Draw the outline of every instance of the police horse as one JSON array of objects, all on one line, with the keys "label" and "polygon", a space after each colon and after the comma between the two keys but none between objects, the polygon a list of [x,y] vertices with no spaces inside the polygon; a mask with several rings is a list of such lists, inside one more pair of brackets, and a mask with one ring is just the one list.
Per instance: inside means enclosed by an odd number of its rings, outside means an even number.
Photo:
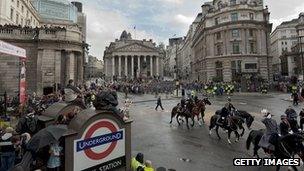
[{"label": "police horse", "polygon": [[[234,115],[230,116],[225,120],[224,120],[222,124],[219,124],[218,121],[221,116],[220,114],[221,110],[219,110],[210,118],[209,135],[213,134],[212,133],[212,129],[214,129],[215,127],[216,133],[217,134],[219,141],[221,138],[218,132],[218,131],[220,127],[227,130],[228,132],[228,143],[231,144],[231,139],[230,141],[231,135],[231,133],[234,132],[236,137],[235,143],[236,142],[238,142],[240,137],[241,137],[244,135],[245,129],[243,125],[245,122],[248,129],[250,129],[255,117],[252,116],[252,115],[245,111],[233,111],[234,113]],[[238,129],[242,130],[242,133],[240,134],[238,133]]]},{"label": "police horse", "polygon": [[[283,137],[275,136],[272,142],[275,147],[275,151],[273,152],[273,156],[278,159],[287,159],[294,158],[295,155],[297,155],[302,159],[300,160],[304,161],[304,147],[302,143],[304,141],[304,137],[302,135],[298,134],[289,134]],[[261,129],[259,130],[253,130],[250,132],[246,141],[246,147],[248,151],[250,149],[250,145],[253,144],[254,148],[253,149],[253,156],[255,156],[259,159],[258,151],[261,147],[258,145],[263,135],[265,130]],[[298,170],[295,165],[291,167],[296,171]],[[277,166],[276,170],[278,171],[280,170],[280,166]],[[265,152],[267,150],[263,148]]]},{"label": "police horse", "polygon": [[175,116],[177,121],[177,122],[180,126],[179,117],[184,117],[186,120],[187,127],[189,130],[189,126],[188,123],[189,117],[192,121],[191,127],[192,126],[193,128],[194,124],[194,118],[196,115],[198,120],[200,123],[200,117],[199,115],[201,114],[202,121],[203,120],[205,109],[206,111],[206,105],[211,105],[211,103],[208,98],[205,98],[201,100],[197,100],[196,104],[193,100],[189,100],[186,104],[185,110],[184,108],[183,110],[180,104],[179,104],[172,109],[171,114],[171,119],[170,124],[172,124],[172,121]]}]

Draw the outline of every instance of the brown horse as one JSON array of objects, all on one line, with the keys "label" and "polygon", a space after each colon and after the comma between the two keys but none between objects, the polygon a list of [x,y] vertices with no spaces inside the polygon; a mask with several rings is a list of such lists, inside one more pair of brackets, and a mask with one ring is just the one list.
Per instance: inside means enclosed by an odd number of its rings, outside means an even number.
[{"label": "brown horse", "polygon": [[[203,123],[205,123],[204,118],[206,107],[206,105],[211,105],[211,103],[208,98],[205,98],[201,100],[197,100],[197,102],[195,104],[193,109],[192,110],[193,115],[197,116],[198,122],[199,120],[200,122],[199,114],[201,114],[201,118]],[[201,124],[199,121],[200,126]]]},{"label": "brown horse", "polygon": [[[209,98],[205,98],[202,100],[197,100],[196,104],[192,101],[191,100],[187,102],[186,109],[182,109],[180,105],[181,104],[179,104],[172,109],[171,114],[171,119],[170,124],[172,123],[172,119],[176,116],[177,123],[180,125],[179,118],[179,116],[185,117],[186,119],[188,130],[189,128],[188,123],[188,119],[191,118],[192,120],[192,128],[194,125],[194,117],[196,116],[199,122],[200,120],[199,115],[200,113],[203,121],[204,123],[203,116],[204,118],[204,113],[206,109],[206,104],[211,106],[211,102],[207,99]],[[200,123],[199,123],[200,125],[202,124]]]}]

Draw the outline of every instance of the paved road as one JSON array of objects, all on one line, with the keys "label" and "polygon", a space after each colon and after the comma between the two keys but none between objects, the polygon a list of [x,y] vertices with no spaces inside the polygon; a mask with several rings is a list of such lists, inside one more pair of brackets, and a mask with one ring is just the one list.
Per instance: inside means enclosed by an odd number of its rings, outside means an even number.
[{"label": "paved road", "polygon": [[[155,101],[137,103],[133,105],[130,113],[134,120],[132,127],[132,150],[134,156],[139,152],[145,153],[145,158],[153,161],[155,167],[161,166],[175,169],[179,171],[198,171],[202,170],[211,171],[234,171],[238,170],[257,171],[267,171],[274,170],[274,168],[258,167],[247,167],[249,168],[234,167],[232,161],[235,157],[252,157],[252,150],[248,151],[245,148],[245,143],[248,133],[247,128],[243,138],[237,143],[233,142],[230,146],[227,141],[227,134],[220,130],[221,142],[217,138],[215,132],[209,137],[208,132],[209,118],[213,115],[216,110],[221,108],[226,102],[226,97],[211,98],[212,106],[207,106],[206,117],[205,115],[206,124],[201,127],[197,124],[192,129],[187,130],[185,125],[179,127],[175,120],[172,125],[169,124],[170,118],[170,112],[173,107],[180,100],[176,99],[163,101],[164,111],[154,111]],[[245,110],[255,116],[255,120],[252,127],[254,129],[258,129],[264,127],[260,120],[263,118],[259,112],[263,108],[268,108],[279,123],[280,116],[291,103],[285,100],[288,95],[276,95],[264,97],[251,95],[249,96],[232,96],[232,103],[240,110]],[[141,101],[150,100],[152,96],[143,96],[138,97]],[[301,108],[301,106],[295,108],[298,112]],[[190,159],[190,162],[185,161],[182,159]],[[232,135],[232,140],[235,138]],[[135,96],[133,100],[137,99]],[[287,170],[285,168],[281,170]]]}]

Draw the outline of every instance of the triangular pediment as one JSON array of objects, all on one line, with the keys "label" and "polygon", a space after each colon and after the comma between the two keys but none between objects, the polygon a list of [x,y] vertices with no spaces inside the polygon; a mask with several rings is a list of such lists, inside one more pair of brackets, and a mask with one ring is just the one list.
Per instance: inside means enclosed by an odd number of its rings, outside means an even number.
[{"label": "triangular pediment", "polygon": [[158,50],[155,48],[150,47],[139,43],[131,43],[126,45],[115,49],[114,51],[119,52],[154,52]]}]

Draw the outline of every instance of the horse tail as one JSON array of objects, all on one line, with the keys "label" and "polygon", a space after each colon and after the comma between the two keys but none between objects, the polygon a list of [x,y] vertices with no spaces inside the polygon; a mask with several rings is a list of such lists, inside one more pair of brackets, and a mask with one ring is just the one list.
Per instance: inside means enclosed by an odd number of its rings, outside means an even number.
[{"label": "horse tail", "polygon": [[249,150],[250,149],[250,145],[252,141],[253,137],[252,135],[253,131],[253,129],[249,134],[247,139],[246,142],[246,149]]}]

